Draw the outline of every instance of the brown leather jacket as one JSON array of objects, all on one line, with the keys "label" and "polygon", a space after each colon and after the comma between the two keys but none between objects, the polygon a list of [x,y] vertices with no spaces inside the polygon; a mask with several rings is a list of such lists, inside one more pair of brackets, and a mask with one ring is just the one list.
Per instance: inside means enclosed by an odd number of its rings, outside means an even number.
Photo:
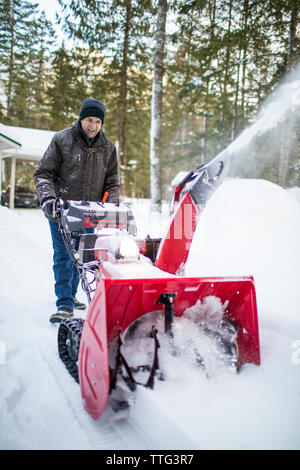
[{"label": "brown leather jacket", "polygon": [[102,129],[91,145],[83,132],[79,122],[71,127],[56,133],[53,138],[43,157],[39,163],[35,172],[34,177],[38,198],[41,206],[46,199],[59,197],[65,200],[79,200],[102,201],[104,193],[108,192],[107,202],[119,202],[119,188],[118,165],[115,145],[105,136]]}]

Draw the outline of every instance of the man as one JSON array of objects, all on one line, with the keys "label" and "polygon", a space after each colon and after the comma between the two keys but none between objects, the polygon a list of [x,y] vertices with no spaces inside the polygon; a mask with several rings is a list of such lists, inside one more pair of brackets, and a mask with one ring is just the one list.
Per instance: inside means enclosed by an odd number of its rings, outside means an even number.
[{"label": "man", "polygon": [[107,202],[119,202],[119,186],[118,167],[116,149],[114,145],[105,135],[102,129],[105,115],[105,107],[101,101],[92,98],[88,98],[83,101],[78,121],[71,127],[56,133],[47,149],[34,174],[34,179],[39,201],[45,216],[49,219],[53,248],[53,265],[57,312],[50,317],[50,323],[60,322],[64,319],[73,317],[73,308],[85,308],[85,304],[80,304],[75,297],[79,282],[79,275],[66,249],[57,223],[53,217],[55,198],[61,198],[65,200],[79,200],[102,201],[104,193],[108,192]]}]

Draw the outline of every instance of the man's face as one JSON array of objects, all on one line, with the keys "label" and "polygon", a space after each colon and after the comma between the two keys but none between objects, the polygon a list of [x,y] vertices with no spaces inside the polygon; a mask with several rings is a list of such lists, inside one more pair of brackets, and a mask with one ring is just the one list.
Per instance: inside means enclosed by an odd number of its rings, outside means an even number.
[{"label": "man's face", "polygon": [[81,120],[81,125],[83,130],[89,138],[94,138],[100,130],[101,128],[102,122],[100,118],[94,117],[87,117]]}]

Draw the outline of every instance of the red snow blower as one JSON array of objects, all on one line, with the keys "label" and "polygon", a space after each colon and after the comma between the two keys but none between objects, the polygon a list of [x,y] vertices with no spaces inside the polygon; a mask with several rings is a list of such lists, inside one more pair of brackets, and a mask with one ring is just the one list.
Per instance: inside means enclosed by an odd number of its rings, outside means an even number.
[{"label": "red snow blower", "polygon": [[[160,355],[167,346],[174,359],[187,355],[194,365],[208,373],[212,353],[218,363],[238,372],[245,363],[260,364],[260,354],[255,287],[253,277],[184,277],[184,268],[198,221],[207,201],[222,182],[228,171],[228,157],[224,152],[205,165],[201,165],[191,172],[176,186],[168,229],[162,239],[152,239],[138,240],[134,217],[130,205],[82,201],[57,201],[57,220],[67,248],[79,272],[83,288],[88,297],[89,305],[86,319],[76,318],[65,320],[59,325],[58,344],[59,355],[70,373],[79,383],[86,410],[95,420],[101,416],[109,399],[115,410],[128,406],[127,395],[134,392],[137,386],[154,388],[156,380],[165,380],[166,373],[160,363]],[[210,346],[205,349],[208,341]]]}]

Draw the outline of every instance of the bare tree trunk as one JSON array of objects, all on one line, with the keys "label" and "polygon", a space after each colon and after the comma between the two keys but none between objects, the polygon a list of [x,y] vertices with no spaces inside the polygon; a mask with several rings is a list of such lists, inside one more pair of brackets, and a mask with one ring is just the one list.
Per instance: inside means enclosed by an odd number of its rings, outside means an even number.
[{"label": "bare tree trunk", "polygon": [[131,24],[131,15],[132,13],[131,0],[126,0],[126,20],[124,34],[123,50],[122,67],[120,77],[119,105],[117,121],[117,142],[118,156],[120,171],[121,194],[125,195],[126,191],[125,182],[125,171],[127,163],[127,149],[126,132],[127,110],[126,102],[127,94],[127,76],[129,40],[129,36]]},{"label": "bare tree trunk", "polygon": [[161,166],[160,141],[161,141],[163,86],[164,57],[165,39],[166,21],[168,4],[166,0],[159,0],[157,18],[155,41],[156,41],[154,61],[154,76],[152,88],[152,103],[151,120],[150,143],[150,162],[151,168],[150,172],[151,182],[151,203],[152,209],[161,211],[162,195]]},{"label": "bare tree trunk", "polygon": [[8,74],[7,97],[7,105],[6,103],[7,111],[7,118],[11,117],[12,107],[12,88],[14,77],[14,70],[15,66],[14,61],[15,37],[15,32],[14,17],[15,11],[14,6],[15,8],[15,3],[13,0],[9,14],[10,16],[10,52],[9,63]]},{"label": "bare tree trunk", "polygon": [[[201,163],[205,163],[207,156],[207,138],[208,124],[210,109],[209,103],[210,83],[210,78],[208,78],[206,85],[205,99],[202,120],[202,141],[201,148],[202,146],[201,155]],[[208,1],[209,16],[210,20],[210,44],[213,44],[215,39],[216,15],[216,0]],[[208,68],[210,69],[212,59],[210,56],[208,64]]]},{"label": "bare tree trunk", "polygon": [[[282,187],[286,187],[287,182],[287,178],[289,166],[289,152],[292,136],[292,120],[288,117],[282,126],[279,167],[278,182]],[[299,7],[298,0],[292,0],[291,8],[290,27],[289,50],[288,62],[287,67],[287,71],[292,71],[294,67],[295,63],[295,55],[296,33],[297,21],[298,23]]]},{"label": "bare tree trunk", "polygon": [[232,125],[231,140],[234,141],[237,135],[238,131],[238,122],[237,124],[238,116],[238,108],[239,92],[240,72],[241,51],[241,48],[239,51],[239,56],[238,58],[236,79],[235,94],[234,112],[233,116]]},{"label": "bare tree trunk", "polygon": [[207,157],[207,135],[208,125],[209,105],[209,98],[208,100],[210,85],[210,80],[209,78],[206,85],[206,89],[205,100],[204,109],[202,119],[202,143],[201,147],[202,147],[201,158],[201,162],[203,165],[206,161]]},{"label": "bare tree trunk", "polygon": [[[227,87],[229,76],[229,72],[230,54],[232,46],[231,45],[231,40],[230,42],[228,41],[226,50],[225,67],[223,90],[224,95],[227,96]],[[228,19],[227,33],[229,38],[230,38],[231,31],[232,11],[232,0],[230,0],[229,6]]]},{"label": "bare tree trunk", "polygon": [[244,36],[242,50],[243,50],[242,65],[241,91],[241,108],[243,123],[243,127],[246,121],[245,102],[246,89],[245,91],[246,82],[247,55],[249,40],[246,32],[247,30],[249,15],[249,5],[248,0],[244,0],[243,9],[243,16],[244,14],[243,23]]},{"label": "bare tree trunk", "polygon": [[290,30],[289,46],[288,67],[287,65],[288,71],[290,71],[294,68],[295,62],[296,57],[295,57],[296,35],[296,30],[298,21],[299,9],[299,4],[298,0],[291,0],[292,3],[291,8]]},{"label": "bare tree trunk", "polygon": [[285,187],[286,183],[289,165],[289,151],[291,136],[291,130],[292,126],[291,122],[288,117],[282,125],[281,139],[280,152],[279,173],[278,178],[278,182],[280,186]]},{"label": "bare tree trunk", "polygon": [[204,111],[203,115],[202,128],[202,135],[203,133],[202,142],[202,150],[201,163],[204,164],[206,160],[207,135],[207,111]]}]

